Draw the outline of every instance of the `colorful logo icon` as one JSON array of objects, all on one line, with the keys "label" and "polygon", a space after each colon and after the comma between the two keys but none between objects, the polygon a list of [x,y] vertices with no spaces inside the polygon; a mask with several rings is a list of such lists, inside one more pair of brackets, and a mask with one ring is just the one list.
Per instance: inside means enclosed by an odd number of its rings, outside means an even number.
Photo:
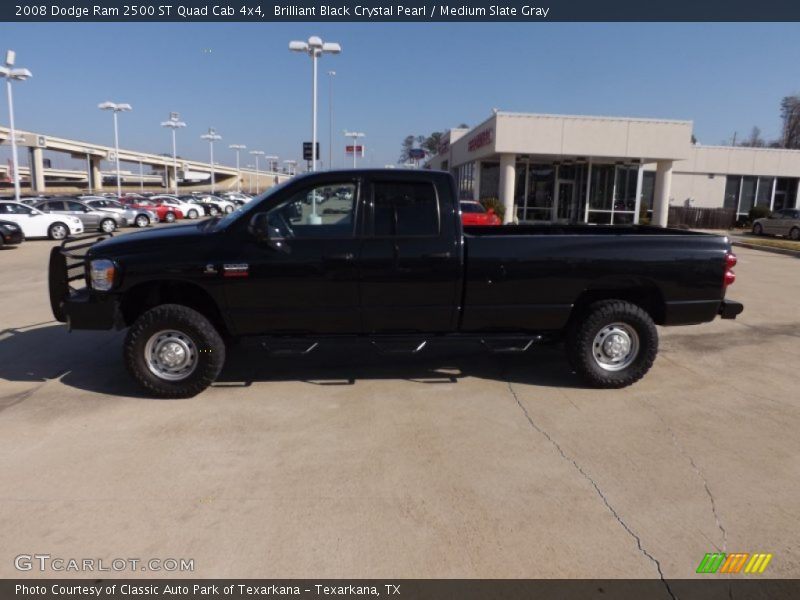
[{"label": "colorful logo icon", "polygon": [[706,574],[724,573],[737,574],[742,572],[749,574],[759,574],[763,573],[774,555],[770,553],[733,553],[729,554],[718,552],[720,553],[706,553],[696,571],[697,573]]}]

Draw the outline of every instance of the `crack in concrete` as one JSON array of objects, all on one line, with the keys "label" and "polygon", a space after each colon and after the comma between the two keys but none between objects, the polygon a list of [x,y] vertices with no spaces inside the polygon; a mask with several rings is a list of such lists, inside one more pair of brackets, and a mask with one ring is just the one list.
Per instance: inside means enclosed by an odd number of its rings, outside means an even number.
[{"label": "crack in concrete", "polygon": [[694,472],[701,481],[706,494],[710,502],[711,510],[717,527],[722,535],[722,552],[727,552],[727,531],[723,526],[717,510],[715,499],[710,489],[709,483],[691,455],[684,448],[678,439],[674,431],[656,409],[651,405],[644,403],[661,422],[670,435],[673,444],[680,454],[682,454],[688,461]]},{"label": "crack in concrete", "polygon": [[532,428],[548,440],[564,460],[570,462],[579,473],[589,482],[611,514],[622,527],[635,541],[639,552],[652,562],[656,568],[660,578],[672,600],[677,599],[664,575],[660,562],[650,553],[644,547],[641,539],[622,518],[595,481],[577,462],[574,458],[567,455],[559,444],[543,429],[536,424],[525,407],[520,400],[510,381],[506,381],[509,391]]}]

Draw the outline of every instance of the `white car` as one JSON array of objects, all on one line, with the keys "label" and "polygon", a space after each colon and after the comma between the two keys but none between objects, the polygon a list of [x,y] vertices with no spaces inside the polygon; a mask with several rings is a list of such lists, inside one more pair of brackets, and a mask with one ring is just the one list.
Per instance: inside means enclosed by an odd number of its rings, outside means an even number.
[{"label": "white car", "polygon": [[77,235],[83,233],[84,229],[82,222],[79,218],[64,214],[49,214],[24,204],[12,201],[0,201],[0,219],[13,222],[20,226],[26,238],[41,237],[48,237],[54,240],[62,240],[71,235]]},{"label": "white car", "polygon": [[168,205],[174,207],[182,212],[185,218],[192,219],[198,218],[205,213],[201,207],[181,200],[172,195],[161,194],[149,197],[148,200],[162,204]]},{"label": "white car", "polygon": [[235,211],[239,207],[234,202],[211,194],[202,193],[197,195],[198,199],[216,204],[218,205],[221,211],[227,214]]}]

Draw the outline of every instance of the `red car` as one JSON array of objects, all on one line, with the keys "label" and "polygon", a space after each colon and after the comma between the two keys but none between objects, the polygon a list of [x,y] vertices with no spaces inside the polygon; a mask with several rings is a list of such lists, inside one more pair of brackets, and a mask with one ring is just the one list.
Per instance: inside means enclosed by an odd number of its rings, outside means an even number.
[{"label": "red car", "polygon": [[491,208],[487,211],[483,205],[476,201],[471,201],[463,200],[459,202],[462,215],[462,224],[466,226],[469,225],[500,225],[502,224],[500,219]]},{"label": "red car", "polygon": [[167,205],[163,205],[147,199],[139,197],[123,197],[118,200],[124,204],[133,208],[149,210],[156,213],[159,221],[164,222],[171,223],[178,219],[184,218],[182,211],[174,207]]}]

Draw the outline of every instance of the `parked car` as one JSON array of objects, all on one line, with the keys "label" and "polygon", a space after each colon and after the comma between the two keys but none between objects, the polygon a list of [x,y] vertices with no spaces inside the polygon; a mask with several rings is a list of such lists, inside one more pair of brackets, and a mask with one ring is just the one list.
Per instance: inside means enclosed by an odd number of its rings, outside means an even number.
[{"label": "parked car", "polygon": [[119,201],[126,206],[137,209],[142,209],[151,211],[155,213],[160,221],[164,221],[168,223],[172,223],[184,217],[182,211],[172,206],[160,204],[149,199],[135,198],[124,196]]},{"label": "parked car", "polygon": [[122,215],[126,220],[128,226],[145,227],[158,222],[158,217],[155,211],[125,205],[116,200],[105,198],[82,197],[82,201],[89,206],[96,209],[116,213]]},{"label": "parked car", "polygon": [[230,213],[236,210],[237,206],[234,202],[227,200],[215,195],[204,193],[196,194],[195,197],[200,198],[204,202],[209,202],[218,206],[221,212],[226,213]]},{"label": "parked car", "polygon": [[[68,242],[51,251],[49,282],[51,308],[56,319],[76,329],[129,328],[124,344],[124,359],[129,373],[149,394],[161,397],[189,397],[201,392],[215,380],[225,363],[226,338],[286,353],[287,342],[299,354],[342,340],[363,341],[384,352],[413,354],[437,343],[471,345],[498,353],[520,353],[537,343],[564,341],[571,366],[590,386],[619,389],[643,378],[657,357],[659,325],[686,325],[736,317],[744,306],[726,298],[736,259],[725,236],[648,226],[526,225],[462,229],[454,178],[446,172],[386,169],[320,172],[297,177],[221,219],[105,239],[76,254]],[[348,211],[309,219],[302,198],[331,186],[370,191],[353,197]],[[67,275],[67,255],[85,260],[85,288],[72,292]],[[305,214],[296,215],[298,203]]]},{"label": "parked car", "polygon": [[98,209],[75,199],[57,198],[53,198],[36,203],[35,208],[43,212],[53,214],[71,215],[81,220],[85,230],[97,230],[106,233],[113,233],[118,227],[124,227],[128,225],[126,218],[121,214]]},{"label": "parked car", "polygon": [[0,219],[13,222],[20,226],[26,238],[45,237],[56,240],[62,240],[71,235],[77,235],[83,233],[84,227],[81,220],[71,215],[53,214],[47,214],[34,207],[11,201],[0,201]]},{"label": "parked car", "polygon": [[753,225],[752,232],[756,235],[768,234],[771,235],[780,235],[788,237],[793,240],[800,240],[800,209],[790,208],[786,208],[775,212],[768,217],[755,220]]},{"label": "parked car", "polygon": [[0,220],[0,248],[8,246],[18,245],[24,241],[24,235],[20,226],[13,222],[5,220]]},{"label": "parked car", "polygon": [[219,203],[213,202],[200,196],[190,195],[185,195],[178,197],[183,201],[200,207],[204,212],[204,216],[217,216],[223,212],[221,205]]},{"label": "parked car", "polygon": [[491,208],[487,210],[480,202],[474,201],[461,200],[459,203],[461,211],[461,221],[464,226],[481,225],[501,225],[502,223],[500,219]]},{"label": "parked car", "polygon": [[186,202],[175,196],[171,195],[153,195],[147,199],[149,200],[169,207],[173,207],[183,213],[186,218],[191,219],[198,219],[204,212],[201,207],[191,203]]}]

